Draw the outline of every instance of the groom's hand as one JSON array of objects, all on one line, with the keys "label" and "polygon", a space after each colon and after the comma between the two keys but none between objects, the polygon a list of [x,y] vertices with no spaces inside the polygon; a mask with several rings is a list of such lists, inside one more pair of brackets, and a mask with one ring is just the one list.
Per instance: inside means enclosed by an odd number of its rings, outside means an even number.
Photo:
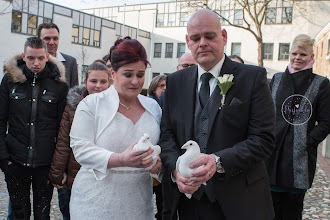
[{"label": "groom's hand", "polygon": [[178,188],[181,193],[192,194],[196,191],[198,190],[199,186],[187,185],[189,178],[187,178],[183,177],[176,169],[173,172],[173,174],[176,180],[175,180],[177,184]]},{"label": "groom's hand", "polygon": [[205,154],[201,153],[198,159],[191,164],[190,167],[190,168],[195,169],[193,168],[201,167],[192,172],[192,177],[188,180],[189,182],[193,181],[192,187],[193,186],[199,186],[209,180],[213,176],[216,171],[216,167],[215,158],[213,155]]}]

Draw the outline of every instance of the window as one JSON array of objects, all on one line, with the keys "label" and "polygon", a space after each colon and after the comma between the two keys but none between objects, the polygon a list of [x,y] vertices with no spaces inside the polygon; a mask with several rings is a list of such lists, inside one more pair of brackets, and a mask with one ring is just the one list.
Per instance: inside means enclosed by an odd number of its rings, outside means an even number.
[{"label": "window", "polygon": [[280,43],[279,46],[279,55],[278,60],[288,60],[289,58],[289,52],[290,44],[288,43]]},{"label": "window", "polygon": [[79,41],[79,27],[77,25],[73,25],[72,30],[72,42],[74,43],[78,43]]},{"label": "window", "polygon": [[242,25],[243,23],[243,10],[239,9],[241,10],[235,10],[234,13],[234,24],[237,25]]},{"label": "window", "polygon": [[156,76],[160,75],[160,73],[154,72],[152,74],[152,78],[156,77]]},{"label": "window", "polygon": [[281,23],[285,24],[292,23],[292,7],[285,7],[283,8],[282,9],[282,16]]},{"label": "window", "polygon": [[22,28],[22,13],[17,11],[13,11],[12,14],[12,22],[11,31],[14,32],[21,32]]},{"label": "window", "polygon": [[82,44],[89,45],[90,43],[90,29],[88,28],[83,28],[83,37]]},{"label": "window", "polygon": [[28,15],[28,26],[27,33],[32,35],[36,35],[37,29],[37,16],[33,15]]},{"label": "window", "polygon": [[241,43],[232,43],[231,54],[232,55],[242,56],[241,55]]},{"label": "window", "polygon": [[51,22],[53,17],[53,11],[54,5],[42,1],[30,0],[23,0],[25,1],[19,0],[21,1],[11,1],[13,7],[12,12],[11,31],[14,33],[19,33],[27,35],[37,35],[37,28],[38,24],[46,22]]},{"label": "window", "polygon": [[179,26],[184,26],[184,28],[187,24],[188,15],[187,12],[183,12],[181,13],[180,14],[180,19]]},{"label": "window", "polygon": [[263,58],[266,59],[272,60],[273,58],[273,43],[264,43],[263,46]]},{"label": "window", "polygon": [[165,58],[172,58],[173,56],[173,43],[166,43],[165,56]]},{"label": "window", "polygon": [[47,18],[43,18],[43,23],[51,23],[52,21],[52,20]]},{"label": "window", "polygon": [[[79,11],[73,11],[72,18],[73,25],[72,26],[72,43],[80,44],[95,47],[100,47],[102,19],[101,18],[93,17],[92,15],[88,15],[84,13],[80,13]],[[110,26],[110,28],[116,29],[116,34],[118,33],[117,26],[119,29],[122,27],[119,25],[113,25],[115,26]],[[110,21],[105,25],[111,25]]]},{"label": "window", "polygon": [[277,12],[276,8],[267,8],[265,22],[267,24],[272,24],[276,23],[276,10]]},{"label": "window", "polygon": [[100,47],[100,31],[94,30],[94,35],[93,46]]},{"label": "window", "polygon": [[156,26],[159,27],[163,27],[164,25],[164,14],[157,14],[157,19]]},{"label": "window", "polygon": [[[188,18],[189,8],[188,6],[190,3],[179,1],[170,1],[162,3],[156,5],[156,9],[157,13],[156,18],[156,22],[155,26],[158,27],[171,27],[178,26],[185,27],[187,23]],[[150,8],[148,7],[148,9],[152,9]]]},{"label": "window", "polygon": [[185,43],[178,43],[177,48],[177,58],[181,57],[185,52]]},{"label": "window", "polygon": [[223,18],[222,17],[221,20],[221,24],[224,25],[228,25],[228,22],[226,20],[222,19],[225,18],[228,20],[229,18],[229,11],[227,10],[222,10],[220,13],[220,14]]},{"label": "window", "polygon": [[156,58],[160,58],[161,56],[161,52],[162,44],[160,43],[155,43],[154,46],[154,57]]},{"label": "window", "polygon": [[168,15],[168,26],[175,26],[175,20],[176,16],[175,13],[171,13],[169,14]]}]

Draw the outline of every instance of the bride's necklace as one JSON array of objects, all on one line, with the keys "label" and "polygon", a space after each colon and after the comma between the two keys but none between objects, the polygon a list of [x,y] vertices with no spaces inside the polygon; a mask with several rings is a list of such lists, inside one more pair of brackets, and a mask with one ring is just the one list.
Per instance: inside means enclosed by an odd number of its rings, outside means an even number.
[{"label": "bride's necklace", "polygon": [[119,102],[120,106],[121,105],[128,110],[134,107],[135,106],[136,106],[137,101],[136,103],[136,98],[135,101],[133,105],[129,106],[127,106],[120,101]]}]

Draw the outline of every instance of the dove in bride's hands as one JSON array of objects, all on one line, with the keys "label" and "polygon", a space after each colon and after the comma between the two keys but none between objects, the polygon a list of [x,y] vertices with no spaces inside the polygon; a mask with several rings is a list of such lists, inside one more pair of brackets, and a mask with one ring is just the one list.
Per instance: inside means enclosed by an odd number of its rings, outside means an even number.
[{"label": "dove in bride's hands", "polygon": [[154,150],[151,155],[148,156],[143,159],[144,160],[145,160],[151,157],[153,158],[153,164],[145,169],[146,170],[150,170],[156,164],[157,160],[158,157],[161,152],[161,149],[159,145],[152,146],[154,145],[151,143],[149,135],[145,133],[140,139],[137,144],[134,145],[133,150],[144,151],[146,151],[150,149],[151,148]]}]

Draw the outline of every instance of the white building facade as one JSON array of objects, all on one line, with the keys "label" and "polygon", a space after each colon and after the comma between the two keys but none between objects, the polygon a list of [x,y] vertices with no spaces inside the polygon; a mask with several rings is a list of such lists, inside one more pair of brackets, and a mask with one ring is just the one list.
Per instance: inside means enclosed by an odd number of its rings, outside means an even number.
[{"label": "white building facade", "polygon": [[[52,22],[58,25],[60,32],[59,51],[71,55],[77,59],[79,74],[79,81],[83,82],[84,76],[83,72],[87,65],[91,64],[95,59],[100,59],[109,52],[110,47],[114,44],[115,40],[123,36],[122,32],[125,28],[125,36],[129,35],[134,39],[138,38],[148,52],[150,49],[150,33],[136,28],[125,25],[103,18],[92,15],[86,13],[47,2],[36,0],[13,0],[12,3],[8,1],[0,0],[0,24],[2,28],[2,33],[0,36],[0,46],[1,50],[0,57],[0,63],[3,64],[8,59],[15,55],[23,52],[25,41],[27,37],[36,36],[38,25],[45,22]],[[150,67],[148,67],[146,81],[144,87],[148,86],[152,76]],[[2,79],[3,72],[0,73],[0,79]]]},{"label": "white building facade", "polygon": [[[227,18],[231,23],[240,25],[244,23],[242,8],[233,0],[185,1],[173,0],[170,2],[134,5],[124,5],[115,7],[95,8],[82,10],[82,11],[135,27],[144,29],[151,32],[151,43],[152,47],[150,53],[151,57],[152,71],[154,75],[172,73],[175,69],[180,55],[188,50],[185,43],[186,27],[188,19],[193,12],[199,8],[206,6],[217,12]],[[289,62],[288,56],[291,43],[296,35],[301,34],[306,34],[314,38],[319,31],[327,24],[330,19],[330,1],[326,0],[312,1],[306,1],[270,0],[260,2],[269,2],[267,8],[266,17],[262,24],[262,29],[264,48],[263,52],[264,62],[264,66],[268,72],[268,77],[271,78],[274,73],[284,71]],[[240,56],[249,64],[258,65],[257,41],[251,33],[241,28],[230,26],[227,21],[222,21],[222,27],[227,30],[228,36],[228,41],[224,52],[228,55],[236,54]]]},{"label": "white building facade", "polygon": [[[60,29],[60,36],[59,51],[73,56],[77,59],[80,76],[79,82],[82,82],[83,78],[81,73],[84,68],[95,60],[102,58],[117,39],[124,36],[130,36],[134,39],[138,39],[146,48],[151,67],[147,69],[144,88],[148,87],[152,78],[160,74],[169,74],[175,71],[178,63],[178,59],[184,52],[189,52],[185,40],[187,22],[191,14],[202,6],[207,6],[228,19],[231,23],[240,25],[244,23],[242,10],[233,0],[185,1],[175,1],[159,3],[132,5],[126,5],[111,7],[87,9],[80,11],[39,0],[15,0],[11,1],[5,0],[0,0],[0,23],[3,31],[0,37],[0,61],[3,65],[5,60],[14,55],[22,52],[24,43],[27,37],[36,35],[36,30],[39,24],[45,22],[52,22],[58,25]],[[276,72],[284,71],[289,62],[288,55],[291,43],[295,36],[302,33],[310,35],[313,39],[330,20],[330,0],[308,1],[269,0],[266,19],[262,23],[264,67],[268,70],[268,79]],[[257,41],[251,33],[241,28],[230,26],[227,21],[222,20],[222,27],[228,31],[228,41],[224,51],[228,55],[240,55],[247,64],[258,65]],[[0,78],[4,75],[1,71]]]}]

